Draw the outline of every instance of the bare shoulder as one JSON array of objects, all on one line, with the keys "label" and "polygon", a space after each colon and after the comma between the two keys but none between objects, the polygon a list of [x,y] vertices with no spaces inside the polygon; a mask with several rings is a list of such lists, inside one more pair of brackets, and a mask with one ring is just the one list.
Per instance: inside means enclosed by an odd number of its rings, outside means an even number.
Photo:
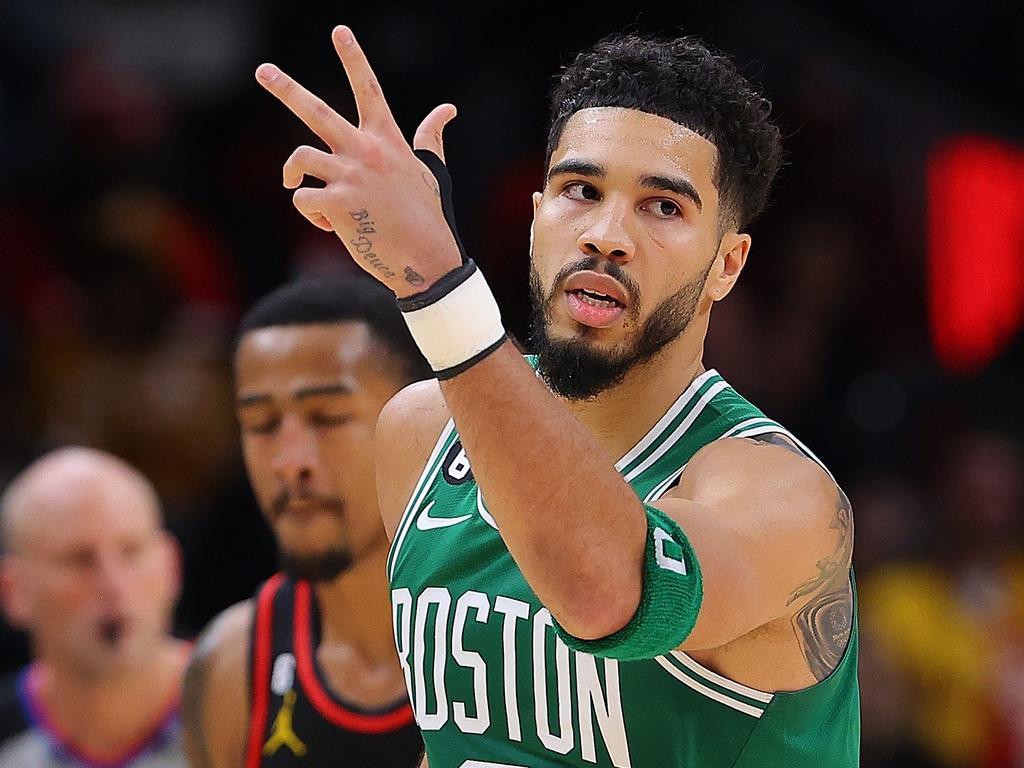
[{"label": "bare shoulder", "polygon": [[239,667],[238,671],[243,671],[248,662],[248,645],[255,609],[254,601],[250,599],[238,603],[226,609],[216,616],[204,629],[197,640],[189,663],[189,667],[215,656],[219,666],[226,664]]},{"label": "bare shoulder", "polygon": [[763,558],[761,570],[775,618],[790,624],[806,668],[816,680],[823,680],[840,661],[853,625],[853,598],[849,575],[853,551],[853,513],[849,500],[830,475],[819,464],[805,455],[784,435],[763,439],[721,439],[702,448],[685,468],[674,494],[696,501],[701,509],[729,510],[720,522],[707,521],[706,526],[725,524],[736,535],[728,541],[741,544],[750,563]]},{"label": "bare shoulder", "polygon": [[755,440],[743,438],[727,438],[710,443],[695,454],[680,478],[677,493],[706,507],[725,507],[734,514],[731,522],[744,527],[753,535],[761,532],[772,541],[780,575],[791,568],[802,570],[809,562],[813,569],[822,558],[845,558],[847,567],[852,556],[852,512],[845,496],[824,468],[801,451],[784,436],[779,440]]},{"label": "bare shoulder", "polygon": [[382,517],[387,534],[391,539],[417,481],[450,415],[437,381],[432,379],[411,384],[400,391],[384,406],[378,418],[375,442],[375,457],[378,497]]},{"label": "bare shoulder", "polygon": [[772,505],[786,512],[794,524],[817,527],[817,523],[830,520],[835,511],[837,488],[835,482],[819,464],[807,456],[785,437],[773,435],[760,440],[745,438],[726,438],[711,442],[695,454],[680,477],[677,492],[682,496],[711,504],[729,496],[743,495],[762,499],[756,507],[763,508],[763,502],[778,502]]},{"label": "bare shoulder", "polygon": [[198,637],[185,673],[182,701],[182,717],[185,728],[186,744],[192,768],[219,768],[238,764],[242,757],[247,730],[249,712],[248,691],[249,637],[255,612],[254,601],[248,600],[228,608],[212,620]]}]

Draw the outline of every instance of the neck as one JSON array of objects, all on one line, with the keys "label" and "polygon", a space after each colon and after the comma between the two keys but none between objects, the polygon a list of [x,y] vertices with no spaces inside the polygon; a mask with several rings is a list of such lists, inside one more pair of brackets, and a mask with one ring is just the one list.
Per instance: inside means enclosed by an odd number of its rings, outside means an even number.
[{"label": "neck", "polygon": [[708,324],[694,321],[679,337],[664,348],[652,359],[630,371],[621,383],[601,393],[592,400],[578,401],[566,401],[566,405],[608,452],[616,457],[622,456],[640,440],[661,417],[689,384],[705,370],[702,362],[704,338]]},{"label": "neck", "polygon": [[390,663],[395,655],[391,623],[389,590],[386,575],[387,541],[382,532],[380,539],[345,572],[332,581],[314,585],[321,618],[321,645],[345,645],[353,649],[364,659],[372,663]]},{"label": "neck", "polygon": [[180,681],[188,656],[188,644],[171,638],[166,638],[146,664],[116,670],[106,674],[84,674],[73,666],[43,659],[37,663],[33,690],[42,703],[47,717],[62,736],[68,739],[74,747],[99,760],[116,758],[135,745],[157,727],[160,720],[180,698]]}]

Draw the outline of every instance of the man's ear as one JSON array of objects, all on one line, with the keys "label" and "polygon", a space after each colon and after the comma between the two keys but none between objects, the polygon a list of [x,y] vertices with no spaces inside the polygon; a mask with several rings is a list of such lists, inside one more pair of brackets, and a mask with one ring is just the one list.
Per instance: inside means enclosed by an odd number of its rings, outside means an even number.
[{"label": "man's ear", "polygon": [[529,252],[532,258],[534,242],[534,226],[536,214],[537,211],[543,196],[543,193],[538,191],[532,194],[533,208],[533,218],[531,219],[529,245]]},{"label": "man's ear", "polygon": [[714,301],[719,301],[725,298],[732,290],[746,263],[752,240],[749,234],[731,232],[727,232],[722,238],[716,260],[707,278],[706,285],[707,296]]},{"label": "man's ear", "polygon": [[13,554],[0,557],[0,604],[9,623],[19,629],[26,630],[31,619],[31,599],[27,591],[31,588],[29,584],[29,574],[25,573],[26,563]]},{"label": "man's ear", "polygon": [[160,538],[160,547],[167,587],[174,603],[180,599],[183,583],[183,553],[178,539],[164,529],[159,532]]}]

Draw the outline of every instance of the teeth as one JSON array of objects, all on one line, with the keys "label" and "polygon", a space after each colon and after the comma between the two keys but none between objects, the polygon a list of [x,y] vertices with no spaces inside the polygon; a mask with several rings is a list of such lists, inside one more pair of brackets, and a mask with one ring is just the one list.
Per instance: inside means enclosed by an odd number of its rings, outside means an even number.
[{"label": "teeth", "polygon": [[583,302],[596,307],[609,308],[618,306],[618,303],[614,300],[601,294],[581,290],[576,293]]}]

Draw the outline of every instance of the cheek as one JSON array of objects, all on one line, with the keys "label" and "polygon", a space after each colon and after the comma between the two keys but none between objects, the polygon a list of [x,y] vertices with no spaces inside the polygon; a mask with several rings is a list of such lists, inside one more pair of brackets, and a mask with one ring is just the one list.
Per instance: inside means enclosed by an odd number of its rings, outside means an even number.
[{"label": "cheek", "polygon": [[536,214],[533,225],[533,233],[535,249],[543,253],[547,249],[567,242],[575,243],[583,226],[578,209],[574,207],[572,203],[561,198],[556,198],[552,201],[541,205]]},{"label": "cheek", "polygon": [[251,437],[243,436],[241,442],[244,462],[250,482],[258,500],[265,503],[273,496],[273,452],[271,443],[266,440],[258,440]]},{"label": "cheek", "polygon": [[[373,434],[375,424],[364,423],[349,425],[343,438],[339,434],[339,439],[329,448],[330,454],[324,465],[330,468],[336,488],[346,503],[349,514],[349,532],[357,540],[363,540],[381,525],[377,497]],[[386,456],[379,459],[385,461]]]},{"label": "cheek", "polygon": [[90,586],[87,578],[46,579],[34,596],[34,604],[33,616],[36,624],[51,629],[59,626],[65,628],[83,623],[89,613],[95,606],[98,600],[96,593]]},{"label": "cheek", "polygon": [[373,473],[374,424],[364,420],[359,420],[325,435],[321,442],[320,447],[324,469],[328,472],[336,486],[350,493],[368,478],[372,484]]},{"label": "cheek", "polygon": [[651,220],[644,230],[648,245],[652,249],[674,255],[676,261],[694,262],[698,261],[702,263],[709,259],[715,247],[710,233],[702,226],[697,226],[694,222],[683,220],[669,220],[663,221]]}]

